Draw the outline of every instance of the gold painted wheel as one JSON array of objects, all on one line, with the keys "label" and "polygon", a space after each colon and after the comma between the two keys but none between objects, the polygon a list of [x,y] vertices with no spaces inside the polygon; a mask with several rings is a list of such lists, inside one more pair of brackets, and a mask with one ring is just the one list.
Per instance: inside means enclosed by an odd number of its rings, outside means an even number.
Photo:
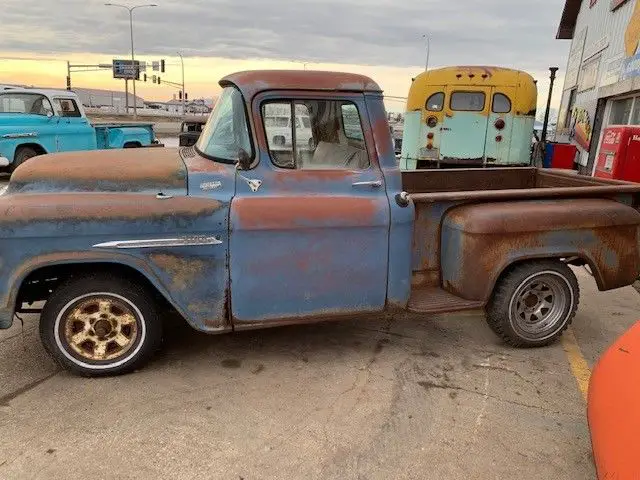
[{"label": "gold painted wheel", "polygon": [[139,335],[138,317],[129,304],[115,297],[104,295],[87,297],[69,309],[61,320],[64,331],[64,337],[70,349],[77,355],[84,359],[91,361],[112,361],[126,356],[136,343]]}]

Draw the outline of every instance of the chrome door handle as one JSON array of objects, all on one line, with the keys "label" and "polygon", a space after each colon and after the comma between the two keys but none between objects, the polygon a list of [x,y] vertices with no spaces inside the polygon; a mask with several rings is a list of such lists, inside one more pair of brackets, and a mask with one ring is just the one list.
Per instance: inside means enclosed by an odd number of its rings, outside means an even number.
[{"label": "chrome door handle", "polygon": [[352,184],[353,187],[364,186],[369,186],[373,188],[377,188],[382,187],[382,181],[378,180],[379,181],[372,181],[356,182]]}]

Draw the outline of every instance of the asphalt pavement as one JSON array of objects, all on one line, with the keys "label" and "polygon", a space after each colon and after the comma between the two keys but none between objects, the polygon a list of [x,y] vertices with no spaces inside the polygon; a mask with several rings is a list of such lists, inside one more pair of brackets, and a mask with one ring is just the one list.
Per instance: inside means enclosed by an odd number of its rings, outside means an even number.
[{"label": "asphalt pavement", "polygon": [[46,355],[37,336],[37,319],[34,315],[0,333],[0,478],[5,479],[234,479],[530,479],[595,479],[583,395],[574,376],[577,356],[589,369],[609,344],[639,318],[640,297],[632,287],[600,294],[586,271],[578,269],[583,301],[568,340],[543,349],[519,350],[505,346],[489,330],[481,313],[433,317],[413,315],[280,328],[218,336],[198,334],[179,322],[169,328],[163,351],[142,371],[116,378],[83,379],[61,371]]}]

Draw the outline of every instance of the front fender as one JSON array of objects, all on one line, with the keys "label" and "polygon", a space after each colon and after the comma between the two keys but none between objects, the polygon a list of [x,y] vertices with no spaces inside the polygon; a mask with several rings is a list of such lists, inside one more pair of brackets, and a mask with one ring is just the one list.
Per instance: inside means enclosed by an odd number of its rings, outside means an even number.
[{"label": "front fender", "polygon": [[504,202],[461,206],[450,211],[443,221],[441,259],[443,285],[449,291],[468,300],[488,301],[496,283],[503,271],[514,263],[533,259],[578,257],[584,260],[593,268],[599,290],[609,290],[632,284],[640,272],[640,260],[638,255],[640,214],[632,208],[612,200],[597,199]]},{"label": "front fender", "polygon": [[[198,330],[213,332],[227,329],[226,301],[228,290],[228,202],[199,197],[176,197],[158,201],[154,195],[136,194],[60,193],[56,194],[29,194],[3,195],[0,199],[0,326],[8,327],[14,311],[18,292],[25,278],[38,268],[76,263],[113,263],[127,266],[139,272]],[[122,242],[137,241],[135,247],[120,248]],[[158,244],[156,240],[179,239],[168,244]],[[150,240],[156,241],[150,245],[139,244]],[[203,238],[216,240],[206,242]]]}]

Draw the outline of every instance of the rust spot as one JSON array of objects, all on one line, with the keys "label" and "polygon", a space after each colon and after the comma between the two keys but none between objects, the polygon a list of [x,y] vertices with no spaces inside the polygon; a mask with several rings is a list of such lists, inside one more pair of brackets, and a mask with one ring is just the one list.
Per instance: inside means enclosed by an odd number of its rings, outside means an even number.
[{"label": "rust spot", "polygon": [[183,159],[190,173],[221,173],[233,168],[233,165],[225,165],[215,161],[208,159],[196,154],[196,156]]},{"label": "rust spot", "polygon": [[315,226],[333,225],[358,226],[371,226],[377,212],[376,200],[371,198],[341,197],[317,198],[311,197],[275,198],[241,198],[235,201],[236,212],[240,227],[247,229],[282,229],[302,227],[306,225]]},{"label": "rust spot", "polygon": [[372,126],[378,154],[378,158],[372,158],[375,156],[369,156],[374,160],[373,165],[377,165],[379,157],[390,155],[393,151],[393,149],[388,122],[385,118],[379,118],[374,122]]},{"label": "rust spot", "polygon": [[108,182],[121,186],[120,190],[127,190],[127,184],[141,184],[148,185],[157,184],[173,188],[186,187],[187,171],[177,149],[165,148],[143,148],[141,149],[113,150],[102,150],[87,152],[70,152],[53,154],[36,157],[21,165],[12,175],[10,186],[23,186],[30,183],[56,183],[65,184],[82,183],[82,190],[87,190],[101,183]]},{"label": "rust spot", "polygon": [[[203,276],[207,263],[201,260],[188,257],[180,256],[169,254],[150,254],[150,260],[156,265],[169,274],[172,278],[172,288],[176,290],[185,290],[193,286],[199,278]],[[194,307],[190,304],[189,308],[197,308],[197,305]]]},{"label": "rust spot", "polygon": [[177,197],[159,201],[154,195],[127,193],[69,193],[35,194],[11,194],[0,197],[0,225],[14,223],[23,223],[37,221],[68,220],[88,220],[123,219],[127,220],[140,219],[154,219],[172,216],[186,216],[193,217],[210,215],[221,208],[221,202],[201,197]]}]

